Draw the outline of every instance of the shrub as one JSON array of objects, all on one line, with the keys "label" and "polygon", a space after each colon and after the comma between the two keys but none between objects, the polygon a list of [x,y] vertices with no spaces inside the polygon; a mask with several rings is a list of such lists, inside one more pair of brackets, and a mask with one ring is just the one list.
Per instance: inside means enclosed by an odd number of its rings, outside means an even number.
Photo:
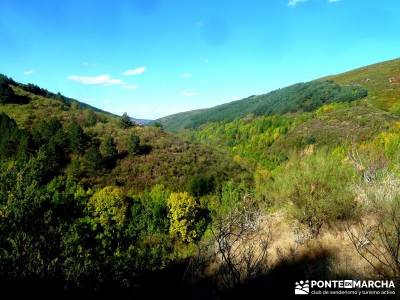
[{"label": "shrub", "polygon": [[276,194],[272,195],[281,201],[290,200],[293,206],[292,215],[303,223],[307,224],[311,232],[314,237],[318,236],[323,225],[338,220],[349,219],[355,215],[357,206],[351,186],[355,176],[355,172],[350,164],[343,162],[343,157],[333,155],[324,150],[319,150],[314,154],[301,157],[297,155],[291,158],[288,164],[280,170],[279,174],[274,179],[273,187]]},{"label": "shrub", "polygon": [[346,224],[345,229],[357,252],[365,261],[371,265],[378,275],[384,278],[392,278],[400,282],[400,179],[394,174],[385,170],[381,170],[372,181],[365,181],[355,186],[355,190],[358,200],[362,205],[365,214],[374,218],[363,218],[354,222]]}]

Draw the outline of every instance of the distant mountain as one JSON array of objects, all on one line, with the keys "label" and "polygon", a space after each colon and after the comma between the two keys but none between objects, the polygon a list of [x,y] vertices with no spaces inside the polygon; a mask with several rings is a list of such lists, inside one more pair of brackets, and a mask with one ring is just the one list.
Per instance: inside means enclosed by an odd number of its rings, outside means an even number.
[{"label": "distant mountain", "polygon": [[139,119],[131,117],[130,119],[134,122],[140,125],[146,125],[152,122],[153,122],[153,120],[147,119]]}]

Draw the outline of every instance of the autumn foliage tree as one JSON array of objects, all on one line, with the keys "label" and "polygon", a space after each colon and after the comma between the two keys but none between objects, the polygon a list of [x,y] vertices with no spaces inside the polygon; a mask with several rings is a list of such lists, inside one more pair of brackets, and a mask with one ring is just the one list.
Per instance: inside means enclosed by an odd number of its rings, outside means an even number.
[{"label": "autumn foliage tree", "polygon": [[181,193],[172,193],[169,198],[167,203],[169,211],[170,227],[169,231],[171,235],[179,237],[182,241],[187,242],[191,242],[198,237],[198,233],[196,230],[196,220],[199,214],[199,207],[195,199],[186,192]]},{"label": "autumn foliage tree", "polygon": [[100,224],[102,224],[104,228],[108,229],[112,229],[114,227],[118,228],[122,227],[125,221],[127,210],[128,209],[127,200],[123,192],[120,188],[116,187],[108,186],[96,192],[90,199],[88,203],[88,209],[92,212],[93,216],[99,220]]}]

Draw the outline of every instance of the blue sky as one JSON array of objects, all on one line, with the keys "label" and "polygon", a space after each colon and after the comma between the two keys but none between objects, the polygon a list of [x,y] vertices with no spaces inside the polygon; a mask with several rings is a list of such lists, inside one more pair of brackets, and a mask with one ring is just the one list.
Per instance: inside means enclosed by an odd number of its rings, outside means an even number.
[{"label": "blue sky", "polygon": [[70,0],[66,1],[44,0],[1,0],[0,13],[0,72],[24,83],[31,82],[48,89],[118,114],[127,111],[131,116],[143,118],[155,118],[181,111],[212,106],[251,95],[263,93],[298,82],[310,80],[372,63],[400,57],[400,1],[396,0],[216,0]]}]

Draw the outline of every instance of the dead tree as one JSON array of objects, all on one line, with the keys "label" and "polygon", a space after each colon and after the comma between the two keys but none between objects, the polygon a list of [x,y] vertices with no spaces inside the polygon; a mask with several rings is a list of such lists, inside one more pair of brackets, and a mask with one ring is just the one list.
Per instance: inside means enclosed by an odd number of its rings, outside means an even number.
[{"label": "dead tree", "polygon": [[264,219],[262,214],[257,206],[245,204],[224,216],[220,216],[215,218],[212,230],[214,245],[214,253],[216,258],[219,263],[218,275],[223,285],[227,288],[229,288],[255,277],[266,270],[268,253],[271,237],[269,229],[265,225]]},{"label": "dead tree", "polygon": [[368,216],[369,224],[362,220],[352,224],[345,225],[346,232],[357,252],[375,271],[379,275],[384,278],[389,278],[400,282],[400,180],[394,175],[388,172],[385,172],[373,182],[365,182],[355,188],[360,203],[363,207],[365,211],[365,215]]}]

